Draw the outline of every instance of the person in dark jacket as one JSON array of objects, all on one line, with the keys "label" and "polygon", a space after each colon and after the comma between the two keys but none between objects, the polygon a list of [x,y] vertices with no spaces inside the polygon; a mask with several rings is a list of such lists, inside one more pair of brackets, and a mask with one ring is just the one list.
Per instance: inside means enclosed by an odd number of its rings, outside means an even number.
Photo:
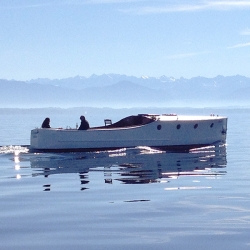
[{"label": "person in dark jacket", "polygon": [[42,128],[51,128],[50,125],[50,118],[47,117],[47,119],[46,117],[42,124]]},{"label": "person in dark jacket", "polygon": [[89,124],[87,120],[86,120],[84,116],[81,116],[80,118],[81,122],[80,127],[79,126],[78,130],[85,130],[89,129]]}]

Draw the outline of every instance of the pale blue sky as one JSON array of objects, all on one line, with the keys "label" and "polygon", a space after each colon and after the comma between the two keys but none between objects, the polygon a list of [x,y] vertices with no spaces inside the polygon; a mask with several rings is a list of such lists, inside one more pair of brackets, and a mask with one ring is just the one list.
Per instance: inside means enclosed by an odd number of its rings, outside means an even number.
[{"label": "pale blue sky", "polygon": [[26,0],[0,0],[0,79],[29,80],[33,78],[64,78],[78,75],[88,77],[93,74],[107,74],[112,73],[139,76],[144,75],[158,77],[164,75],[178,78],[182,77],[189,78],[197,76],[212,77],[219,75],[229,76],[238,74],[250,77],[250,0],[235,1],[227,0],[216,1],[208,0],[156,0],[152,1],[136,0]]}]

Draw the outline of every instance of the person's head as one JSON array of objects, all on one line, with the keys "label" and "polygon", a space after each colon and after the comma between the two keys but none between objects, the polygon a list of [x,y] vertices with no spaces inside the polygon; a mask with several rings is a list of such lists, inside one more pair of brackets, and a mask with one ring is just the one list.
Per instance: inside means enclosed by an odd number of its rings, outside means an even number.
[{"label": "person's head", "polygon": [[46,117],[48,118],[45,118],[44,122],[49,123],[50,123],[50,118]]},{"label": "person's head", "polygon": [[80,116],[80,120],[83,121],[85,121],[85,116],[81,115],[83,116]]}]

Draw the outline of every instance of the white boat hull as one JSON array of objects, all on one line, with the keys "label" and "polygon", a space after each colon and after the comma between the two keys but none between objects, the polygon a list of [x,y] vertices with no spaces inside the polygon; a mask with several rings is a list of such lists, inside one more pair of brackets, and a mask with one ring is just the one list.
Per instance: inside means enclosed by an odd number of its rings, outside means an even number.
[{"label": "white boat hull", "polygon": [[104,127],[94,128],[87,130],[65,129],[33,129],[31,132],[30,148],[34,150],[51,151],[85,151],[104,150],[122,148],[127,148],[141,146],[146,146],[165,149],[175,149],[192,148],[214,144],[220,142],[224,144],[226,140],[227,122],[227,117],[207,116],[166,116],[157,116],[155,120],[145,125],[141,125],[122,127]]}]

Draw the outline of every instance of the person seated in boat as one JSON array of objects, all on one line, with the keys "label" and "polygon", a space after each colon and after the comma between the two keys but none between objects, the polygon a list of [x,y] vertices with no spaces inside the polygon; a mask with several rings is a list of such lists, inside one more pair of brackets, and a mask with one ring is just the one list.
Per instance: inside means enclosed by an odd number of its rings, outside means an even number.
[{"label": "person seated in boat", "polygon": [[46,117],[42,124],[42,128],[51,128],[50,125],[50,118],[47,117],[47,119]]},{"label": "person seated in boat", "polygon": [[89,124],[87,120],[86,121],[85,116],[82,115],[80,118],[81,122],[80,127],[79,126],[78,130],[85,130],[89,129]]}]

